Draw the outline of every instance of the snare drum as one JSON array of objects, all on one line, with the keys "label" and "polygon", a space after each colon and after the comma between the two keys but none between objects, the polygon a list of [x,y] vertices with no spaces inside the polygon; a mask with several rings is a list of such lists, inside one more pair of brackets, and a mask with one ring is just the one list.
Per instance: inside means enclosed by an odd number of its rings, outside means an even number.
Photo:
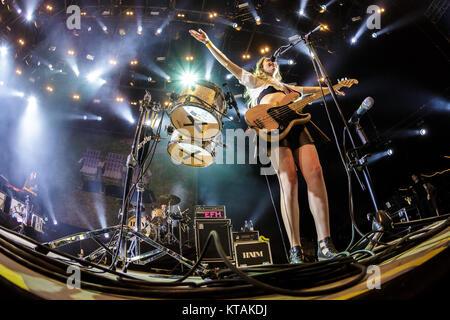
[{"label": "snare drum", "polygon": [[181,132],[184,136],[199,139],[210,139],[216,136],[222,131],[223,127],[222,117],[226,114],[227,110],[225,97],[222,89],[214,83],[202,80],[184,90],[170,111],[170,118],[173,126]]},{"label": "snare drum", "polygon": [[171,141],[168,145],[168,151],[174,163],[181,164],[191,167],[207,167],[211,165],[215,162],[216,154],[216,149],[219,144],[221,139],[221,135],[218,136],[209,140],[198,140],[185,137],[176,131],[172,135]]}]

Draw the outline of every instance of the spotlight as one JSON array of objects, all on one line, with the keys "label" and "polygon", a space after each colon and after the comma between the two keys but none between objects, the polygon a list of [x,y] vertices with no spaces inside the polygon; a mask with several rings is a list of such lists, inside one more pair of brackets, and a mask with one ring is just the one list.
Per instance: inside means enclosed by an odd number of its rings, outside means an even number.
[{"label": "spotlight", "polygon": [[46,89],[46,91],[51,93],[52,92],[54,91],[53,87],[49,86],[47,86]]},{"label": "spotlight", "polygon": [[189,87],[195,85],[195,84],[198,80],[198,76],[196,74],[189,72],[187,72],[182,74],[182,82],[184,86]]},{"label": "spotlight", "polygon": [[68,50],[67,53],[68,55],[73,56],[75,55],[75,51],[73,50]]},{"label": "spotlight", "polygon": [[58,225],[58,223],[55,219],[53,222],[54,225]]},{"label": "spotlight", "polygon": [[116,96],[116,101],[119,102],[123,102],[124,100],[124,98],[119,96],[117,98]]},{"label": "spotlight", "polygon": [[138,65],[138,61],[139,60],[135,59],[131,61],[130,64],[133,65]]},{"label": "spotlight", "polygon": [[46,8],[46,10],[51,12],[52,10],[53,12],[53,6],[49,5],[47,5]]},{"label": "spotlight", "polygon": [[375,32],[373,33],[372,34],[372,38],[377,38],[378,34]]},{"label": "spotlight", "polygon": [[162,28],[158,28],[155,34],[158,35],[162,33]]},{"label": "spotlight", "polygon": [[257,25],[260,25],[261,23],[261,18],[258,16],[256,16],[255,19]]},{"label": "spotlight", "polygon": [[320,30],[320,31],[324,31],[329,30],[329,29],[328,25],[321,25]]},{"label": "spotlight", "polygon": [[351,43],[354,44],[357,42],[356,36],[355,38],[354,36],[351,40]]},{"label": "spotlight", "polygon": [[108,28],[105,26],[103,26],[102,30],[105,32],[107,32]]},{"label": "spotlight", "polygon": [[215,12],[213,12],[209,14],[209,18],[212,18],[210,19],[217,17],[217,13]]},{"label": "spotlight", "polygon": [[380,8],[378,11],[378,13],[384,13],[385,11],[385,9],[384,8]]},{"label": "spotlight", "polygon": [[117,60],[113,59],[110,59],[109,62],[110,65],[117,65]]},{"label": "spotlight", "polygon": [[138,26],[137,32],[140,36],[141,35],[143,31],[143,27],[142,26]]},{"label": "spotlight", "polygon": [[321,10],[318,12],[323,13],[326,11],[327,7],[326,5],[322,5],[320,6]]},{"label": "spotlight", "polygon": [[24,46],[25,45],[25,41],[23,39],[19,39],[18,42],[21,46]]},{"label": "spotlight", "polygon": [[298,14],[301,16],[305,16],[304,10],[302,9],[300,10],[299,10]]},{"label": "spotlight", "polygon": [[84,121],[87,121],[88,120],[88,116],[86,115],[84,115],[83,118]]},{"label": "spotlight", "polygon": [[0,48],[0,52],[1,56],[5,56],[7,54],[8,50],[6,46],[1,46]]},{"label": "spotlight", "polygon": [[97,121],[102,121],[102,117],[98,116],[97,119]]},{"label": "spotlight", "polygon": [[185,60],[190,62],[194,61],[194,57],[192,56],[187,56],[186,55]]},{"label": "spotlight", "polygon": [[18,68],[17,70],[16,68],[16,74],[18,75],[22,75],[22,70]]},{"label": "spotlight", "polygon": [[129,16],[133,16],[134,14],[134,12],[130,10],[128,10],[127,12],[126,10],[126,15]]},{"label": "spotlight", "polygon": [[289,65],[293,65],[294,64],[294,60],[290,59],[288,62]]},{"label": "spotlight", "polygon": [[26,18],[26,21],[31,22],[33,18],[32,12],[28,12],[25,18]]},{"label": "spotlight", "polygon": [[236,29],[238,26],[238,24],[237,23],[233,23],[232,27]]},{"label": "spotlight", "polygon": [[227,76],[226,74],[226,79],[229,80],[234,76],[232,74],[228,74]]},{"label": "spotlight", "polygon": [[79,101],[80,99],[80,95],[76,94],[73,94],[72,99],[75,101]]},{"label": "spotlight", "polygon": [[388,149],[386,153],[388,154],[386,155],[392,156],[394,152],[393,149]]},{"label": "spotlight", "polygon": [[427,130],[423,128],[421,129],[420,129],[419,133],[421,136],[425,136],[427,134]]}]

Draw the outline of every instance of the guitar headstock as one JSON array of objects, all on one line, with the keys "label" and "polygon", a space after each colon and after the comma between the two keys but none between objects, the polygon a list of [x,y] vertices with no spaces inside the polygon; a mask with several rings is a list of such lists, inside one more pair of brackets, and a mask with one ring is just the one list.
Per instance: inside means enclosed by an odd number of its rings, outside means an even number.
[{"label": "guitar headstock", "polygon": [[337,83],[343,87],[349,88],[356,84],[359,84],[359,81],[355,79],[352,79],[344,78],[340,80]]}]

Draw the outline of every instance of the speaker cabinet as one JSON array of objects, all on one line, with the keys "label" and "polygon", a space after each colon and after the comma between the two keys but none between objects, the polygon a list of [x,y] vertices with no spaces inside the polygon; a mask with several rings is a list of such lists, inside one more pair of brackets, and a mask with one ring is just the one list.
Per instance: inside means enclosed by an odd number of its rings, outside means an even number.
[{"label": "speaker cabinet", "polygon": [[[206,242],[211,231],[215,231],[218,233],[220,241],[228,259],[230,260],[234,260],[233,248],[232,244],[231,225],[231,219],[195,219],[195,239],[196,245],[197,259],[199,258],[206,244]],[[208,248],[202,261],[207,262],[219,262],[223,261],[219,254],[217,250],[213,239],[211,239],[211,242]]]}]

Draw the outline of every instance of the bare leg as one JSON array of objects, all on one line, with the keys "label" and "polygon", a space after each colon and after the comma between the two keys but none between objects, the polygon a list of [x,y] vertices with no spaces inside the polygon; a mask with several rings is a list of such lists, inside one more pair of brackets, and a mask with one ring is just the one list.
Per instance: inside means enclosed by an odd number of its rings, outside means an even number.
[{"label": "bare leg", "polygon": [[301,147],[295,151],[296,159],[298,160],[299,166],[307,184],[308,192],[308,198],[310,209],[314,218],[318,239],[318,240],[322,240],[327,237],[330,237],[329,208],[328,203],[328,198],[322,170],[317,151],[315,145],[309,144]]},{"label": "bare leg", "polygon": [[298,180],[294,157],[291,150],[285,147],[280,147],[271,151],[271,158],[272,164],[277,173],[280,185],[280,191],[281,211],[284,224],[291,246],[291,247],[300,246],[300,228],[299,215],[298,192]]}]

